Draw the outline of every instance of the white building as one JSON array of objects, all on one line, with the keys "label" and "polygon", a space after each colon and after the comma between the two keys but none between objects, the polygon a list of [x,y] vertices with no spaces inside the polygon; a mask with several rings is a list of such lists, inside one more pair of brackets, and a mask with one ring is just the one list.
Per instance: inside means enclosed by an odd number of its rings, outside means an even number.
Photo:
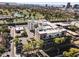
[{"label": "white building", "polygon": [[79,28],[79,21],[75,21],[71,22],[71,25],[73,25]]},{"label": "white building", "polygon": [[[35,20],[35,21],[31,21],[28,23],[28,27],[30,30],[35,30],[35,37],[36,39],[49,39],[49,38],[52,38],[57,36],[61,36],[63,32],[67,31],[64,29],[63,28],[60,28],[58,26],[56,26],[56,24],[53,24],[45,20],[37,20],[37,21]],[[37,27],[36,26],[37,26]],[[36,27],[36,28],[35,28]]]},{"label": "white building", "polygon": [[25,29],[23,27],[17,26],[15,28],[16,33],[20,33]]}]

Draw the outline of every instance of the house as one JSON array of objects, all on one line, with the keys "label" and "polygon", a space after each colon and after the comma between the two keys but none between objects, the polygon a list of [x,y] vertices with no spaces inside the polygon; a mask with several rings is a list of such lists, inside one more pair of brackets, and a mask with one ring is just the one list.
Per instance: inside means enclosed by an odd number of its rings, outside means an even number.
[{"label": "house", "polygon": [[[61,28],[59,27],[55,24],[51,23],[46,20],[38,20],[32,21],[34,20],[30,21],[30,23],[28,23],[28,26],[29,30],[35,30],[35,38],[38,39],[47,39],[59,36],[62,36],[63,33],[67,31],[61,27]],[[37,27],[34,26],[38,25],[37,26]]]}]

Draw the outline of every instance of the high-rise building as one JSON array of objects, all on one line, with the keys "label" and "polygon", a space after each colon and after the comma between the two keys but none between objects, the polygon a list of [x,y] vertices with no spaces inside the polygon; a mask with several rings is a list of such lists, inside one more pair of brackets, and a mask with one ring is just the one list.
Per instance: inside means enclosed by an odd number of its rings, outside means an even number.
[{"label": "high-rise building", "polygon": [[66,8],[69,8],[73,6],[69,3],[71,2],[68,2]]},{"label": "high-rise building", "polygon": [[75,4],[73,8],[75,9],[79,9],[79,4]]}]

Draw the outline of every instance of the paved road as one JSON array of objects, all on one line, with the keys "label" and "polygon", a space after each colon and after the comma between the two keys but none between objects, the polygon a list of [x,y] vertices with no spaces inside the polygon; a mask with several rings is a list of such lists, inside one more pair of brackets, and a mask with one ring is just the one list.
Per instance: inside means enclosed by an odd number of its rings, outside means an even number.
[{"label": "paved road", "polygon": [[[14,42],[12,40],[11,47],[11,53],[12,57],[15,57],[14,52]],[[15,35],[15,31],[14,33],[15,30],[14,27],[12,27],[11,31],[11,35],[14,39]]]},{"label": "paved road", "polygon": [[28,35],[28,37],[29,39],[34,37],[34,34],[31,32],[30,31],[26,26],[25,28]]},{"label": "paved road", "polygon": [[[12,40],[12,48],[11,49],[13,58],[14,57],[20,57],[20,54],[17,55],[16,52],[16,48],[14,42]],[[15,28],[13,26],[11,33],[12,31],[13,37],[15,40],[16,33],[15,32]]]},{"label": "paved road", "polygon": [[11,51],[9,52],[5,52],[4,55],[3,53],[1,57],[4,57],[8,55],[11,56]]},{"label": "paved road", "polygon": [[[17,55],[16,52],[16,48],[14,43],[12,39],[11,48],[11,57],[20,57],[20,55]],[[15,28],[13,26],[11,29],[11,33],[10,33],[13,38],[14,39],[16,35],[15,30]]]}]

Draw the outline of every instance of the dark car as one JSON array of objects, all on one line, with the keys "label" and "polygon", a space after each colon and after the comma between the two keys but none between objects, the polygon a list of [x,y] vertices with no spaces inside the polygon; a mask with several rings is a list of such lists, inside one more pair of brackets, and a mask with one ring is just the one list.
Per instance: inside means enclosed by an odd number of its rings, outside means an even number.
[{"label": "dark car", "polygon": [[21,53],[21,52],[23,48],[23,44],[21,43],[19,43],[16,47],[16,53]]}]

